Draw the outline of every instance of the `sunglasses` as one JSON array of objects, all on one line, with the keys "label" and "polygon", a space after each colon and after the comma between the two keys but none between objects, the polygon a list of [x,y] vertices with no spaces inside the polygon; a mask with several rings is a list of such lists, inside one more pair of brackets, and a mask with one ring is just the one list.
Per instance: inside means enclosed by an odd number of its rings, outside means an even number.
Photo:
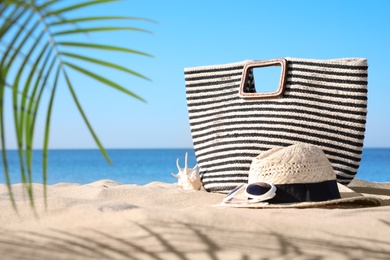
[{"label": "sunglasses", "polygon": [[235,204],[244,203],[257,203],[265,201],[273,198],[276,194],[276,188],[273,184],[262,182],[255,182],[257,183],[246,184],[242,184],[238,186],[228,193],[228,195],[223,199],[223,203],[237,203]]}]

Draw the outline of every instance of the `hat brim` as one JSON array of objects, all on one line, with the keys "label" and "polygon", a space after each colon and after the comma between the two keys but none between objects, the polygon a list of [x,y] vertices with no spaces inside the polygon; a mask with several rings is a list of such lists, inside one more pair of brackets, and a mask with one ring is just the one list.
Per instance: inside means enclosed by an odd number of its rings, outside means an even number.
[{"label": "hat brim", "polygon": [[221,203],[214,206],[224,207],[245,208],[314,208],[318,207],[323,208],[348,208],[371,207],[377,207],[383,205],[383,201],[380,196],[372,195],[364,195],[356,192],[349,188],[344,185],[337,183],[341,198],[340,199],[336,199],[324,201],[314,202],[285,203],[274,204],[262,203],[243,203],[239,204],[227,203]]}]

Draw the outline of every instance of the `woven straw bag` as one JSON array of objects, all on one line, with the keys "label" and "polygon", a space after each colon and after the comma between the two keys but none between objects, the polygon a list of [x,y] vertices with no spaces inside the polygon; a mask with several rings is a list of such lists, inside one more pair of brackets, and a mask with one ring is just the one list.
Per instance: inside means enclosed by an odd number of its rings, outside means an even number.
[{"label": "woven straw bag", "polygon": [[[186,93],[190,124],[194,148],[199,166],[202,183],[206,191],[228,191],[240,184],[248,182],[248,173],[252,160],[260,153],[275,147],[284,147],[297,143],[305,143],[315,145],[322,149],[331,163],[336,173],[338,182],[348,184],[354,177],[359,166],[364,138],[367,109],[367,60],[359,58],[348,58],[328,60],[319,60],[287,58],[265,61],[246,61],[221,65],[185,68]],[[281,65],[280,87],[274,92],[256,93],[256,87],[253,78],[253,69],[259,67]]]}]

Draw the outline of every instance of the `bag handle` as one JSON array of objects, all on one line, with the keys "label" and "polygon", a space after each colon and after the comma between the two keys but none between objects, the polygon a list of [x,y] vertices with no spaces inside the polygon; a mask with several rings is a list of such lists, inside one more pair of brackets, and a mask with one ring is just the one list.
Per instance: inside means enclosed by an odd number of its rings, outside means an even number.
[{"label": "bag handle", "polygon": [[[281,97],[284,93],[286,80],[287,76],[287,60],[282,58],[277,59],[258,61],[252,61],[245,64],[243,70],[243,74],[240,85],[239,96],[244,99],[262,99],[277,98]],[[245,88],[248,88],[248,81],[250,81],[250,75],[253,68],[263,67],[267,67],[270,66],[281,66],[281,71],[279,85],[277,90],[272,92],[255,93],[249,92],[244,92]]]}]

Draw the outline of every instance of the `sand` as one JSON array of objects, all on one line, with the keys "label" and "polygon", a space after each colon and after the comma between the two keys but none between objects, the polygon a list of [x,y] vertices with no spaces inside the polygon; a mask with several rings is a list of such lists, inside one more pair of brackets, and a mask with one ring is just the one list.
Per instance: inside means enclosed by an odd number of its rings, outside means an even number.
[{"label": "sand", "polygon": [[13,185],[19,213],[15,213],[8,199],[6,187],[0,184],[0,260],[11,259],[390,259],[390,183],[373,183],[356,180],[350,185],[354,190],[366,194],[373,194],[382,198],[382,207],[364,207],[357,205],[344,207],[257,209],[217,207],[213,205],[220,203],[224,195],[202,191],[188,191],[180,190],[173,184],[155,182],[142,186],[118,183],[110,180],[101,180],[85,185],[62,183],[48,186],[48,208],[43,207],[43,186],[35,183],[34,188],[37,218],[33,213],[20,184]]}]

